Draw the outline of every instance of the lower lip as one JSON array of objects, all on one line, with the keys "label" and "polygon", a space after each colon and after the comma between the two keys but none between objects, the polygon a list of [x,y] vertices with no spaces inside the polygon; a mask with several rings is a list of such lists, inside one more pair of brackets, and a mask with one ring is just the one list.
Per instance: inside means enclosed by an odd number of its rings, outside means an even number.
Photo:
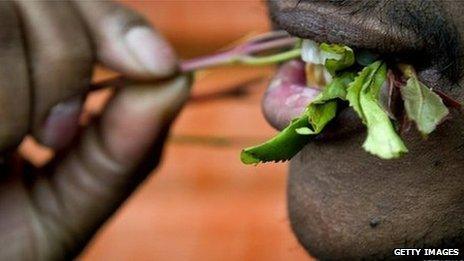
[{"label": "lower lip", "polygon": [[[305,67],[303,62],[299,60],[293,60],[281,65],[276,74],[270,83],[268,89],[264,95],[262,102],[262,107],[265,118],[276,129],[281,130],[287,126],[291,120],[301,115],[309,103],[320,93],[319,89],[306,86]],[[361,121],[349,107],[341,110],[335,120],[330,124],[319,137],[321,139],[331,139],[345,137],[363,129]]]},{"label": "lower lip", "polygon": [[306,87],[305,70],[304,62],[297,60],[293,60],[286,63],[281,66],[272,80],[264,96],[262,104],[264,114],[269,123],[274,127],[280,130],[286,127],[292,119],[299,116],[303,112],[305,108],[320,92],[320,90]]}]

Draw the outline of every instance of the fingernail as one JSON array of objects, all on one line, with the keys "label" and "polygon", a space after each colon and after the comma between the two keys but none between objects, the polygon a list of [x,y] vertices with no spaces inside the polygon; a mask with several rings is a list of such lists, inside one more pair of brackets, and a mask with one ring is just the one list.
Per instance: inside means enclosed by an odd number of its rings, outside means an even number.
[{"label": "fingernail", "polygon": [[130,51],[139,64],[151,74],[158,76],[168,76],[175,71],[177,64],[176,56],[174,51],[166,40],[162,36],[155,34],[153,30],[145,26],[139,26],[131,29],[126,33],[125,38],[126,43]]},{"label": "fingernail", "polygon": [[42,127],[39,138],[41,143],[55,149],[61,149],[70,143],[77,132],[80,114],[83,102],[80,96],[67,101],[57,104],[50,110],[49,114]]}]

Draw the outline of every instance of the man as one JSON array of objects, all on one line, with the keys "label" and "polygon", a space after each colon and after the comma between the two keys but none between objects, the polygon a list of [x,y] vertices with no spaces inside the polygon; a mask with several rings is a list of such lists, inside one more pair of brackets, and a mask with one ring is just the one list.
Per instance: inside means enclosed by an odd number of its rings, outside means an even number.
[{"label": "man", "polygon": [[[0,259],[66,259],[77,255],[98,228],[156,165],[169,125],[188,96],[189,79],[176,75],[177,60],[170,46],[135,13],[111,2],[31,2],[18,0],[0,3],[0,52],[4,66],[0,68],[0,100],[1,108],[0,144],[3,157],[0,187]],[[288,193],[290,217],[294,231],[302,244],[315,256],[328,259],[383,258],[391,255],[394,247],[433,246],[459,246],[463,241],[461,219],[464,209],[462,201],[464,179],[462,175],[464,123],[458,113],[425,141],[413,135],[405,137],[411,152],[403,160],[383,161],[366,154],[359,146],[363,138],[359,124],[348,114],[331,127],[339,130],[335,135],[310,144],[292,161]],[[296,35],[321,41],[340,42],[356,47],[367,48],[414,62],[425,82],[457,98],[462,98],[462,87],[449,87],[460,79],[461,35],[464,31],[464,20],[459,16],[464,10],[464,5],[459,2],[387,1],[292,1],[269,1],[271,15],[276,25]],[[100,118],[83,130],[78,130],[77,121],[83,97],[88,90],[92,64],[97,61],[133,79],[168,79],[150,84],[133,84],[117,91]],[[57,150],[57,156],[51,164],[38,170],[16,157],[15,148],[26,134],[31,134],[40,142]],[[267,115],[272,124],[274,115]]]},{"label": "man", "polygon": [[[464,123],[462,115],[457,112],[433,134],[425,140],[416,133],[411,132],[403,134],[410,152],[401,159],[386,161],[367,154],[360,146],[365,137],[362,126],[351,111],[337,117],[340,121],[333,125],[330,137],[307,145],[291,162],[288,189],[288,208],[292,227],[301,244],[313,255],[322,259],[358,259],[365,258],[382,259],[393,255],[393,248],[458,247],[464,245],[464,169]],[[343,1],[290,0],[269,2],[271,16],[277,26],[303,38],[308,38],[323,42],[340,42],[352,47],[367,48],[391,58],[405,60],[414,65],[427,85],[443,91],[462,101],[464,96],[464,90],[461,86],[464,24],[464,1],[427,1],[413,0],[373,1],[369,0]],[[275,125],[276,118],[271,115],[266,116]]]}]

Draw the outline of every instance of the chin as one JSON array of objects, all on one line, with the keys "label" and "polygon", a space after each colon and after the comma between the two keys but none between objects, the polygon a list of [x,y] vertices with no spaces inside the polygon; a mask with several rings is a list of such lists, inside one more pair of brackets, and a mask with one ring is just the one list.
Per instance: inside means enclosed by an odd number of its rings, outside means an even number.
[{"label": "chin", "polygon": [[[328,126],[332,133],[310,143],[291,160],[287,191],[289,218],[294,233],[303,247],[315,258],[333,260],[384,259],[394,258],[394,248],[458,248],[464,245],[464,116],[453,110],[451,119],[443,123],[426,139],[414,131],[401,134],[410,152],[400,159],[382,160],[365,152],[361,147],[366,136],[362,123],[354,121],[351,112],[341,112],[335,123]],[[409,7],[429,14],[423,22],[411,18],[401,1],[289,1],[269,1],[269,11],[275,25],[295,36],[320,42],[340,43],[360,49],[366,49],[402,61],[403,59],[417,68],[419,76],[428,86],[442,90],[457,100],[464,100],[464,91],[463,87],[450,87],[461,79],[460,86],[464,83],[457,72],[462,72],[461,56],[464,21],[457,13],[464,11],[464,5],[454,1],[433,2],[411,1]],[[272,82],[263,100],[263,111],[270,124],[279,129],[287,125],[296,107],[280,101],[296,93],[279,91],[279,85]],[[301,81],[303,68],[295,61],[281,67],[276,77],[277,83],[295,86]],[[429,31],[440,39],[448,39],[449,49],[420,34],[427,30],[417,31],[407,29],[430,27],[428,21],[435,21],[436,29]],[[356,5],[369,2],[376,3],[370,7],[350,14],[349,10],[358,10]],[[440,70],[445,61],[453,66],[452,72]],[[403,16],[395,17],[402,12]],[[334,19],[327,19],[329,15]],[[410,56],[405,54],[419,54]]]},{"label": "chin", "polygon": [[457,114],[455,119],[444,124],[425,142],[414,133],[405,138],[411,152],[401,159],[386,161],[367,154],[361,147],[364,134],[309,144],[291,161],[288,188],[288,210],[292,228],[301,245],[312,255],[320,259],[386,259],[394,257],[394,248],[457,248],[464,245],[464,145],[463,139],[464,123]]}]

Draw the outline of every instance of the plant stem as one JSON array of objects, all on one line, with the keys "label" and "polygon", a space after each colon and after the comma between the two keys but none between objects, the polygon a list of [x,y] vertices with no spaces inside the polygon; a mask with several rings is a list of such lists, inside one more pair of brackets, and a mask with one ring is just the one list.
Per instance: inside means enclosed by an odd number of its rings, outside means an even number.
[{"label": "plant stem", "polygon": [[248,39],[247,43],[257,43],[272,40],[280,38],[288,38],[289,36],[288,32],[287,32],[284,30],[278,30],[276,31],[272,31],[263,33],[252,37]]},{"label": "plant stem", "polygon": [[[300,41],[298,38],[292,37],[282,31],[277,31],[266,33],[253,38],[246,42],[226,51],[181,62],[179,69],[181,73],[187,73],[199,70],[217,66],[241,64],[254,66],[275,64],[280,62],[299,57],[301,53],[299,46]],[[92,84],[90,88],[92,90],[99,89],[110,86],[120,86],[131,81],[120,75],[115,77]],[[283,49],[283,48],[291,50],[280,53],[264,56],[257,56],[258,53],[274,51]],[[153,80],[145,80],[149,82]]]},{"label": "plant stem", "polygon": [[299,41],[295,38],[290,38],[288,37],[283,39],[279,39],[262,43],[255,43],[240,45],[228,51],[208,56],[206,56],[185,61],[181,63],[181,72],[189,72],[197,70],[204,69],[211,67],[235,63],[242,60],[241,56],[249,56],[254,53],[273,50],[279,48],[285,48],[292,47]]},{"label": "plant stem", "polygon": [[253,56],[246,57],[242,57],[240,60],[243,64],[248,65],[267,65],[274,64],[282,62],[302,56],[301,55],[301,49],[294,49],[283,53],[262,57],[251,57]]}]

